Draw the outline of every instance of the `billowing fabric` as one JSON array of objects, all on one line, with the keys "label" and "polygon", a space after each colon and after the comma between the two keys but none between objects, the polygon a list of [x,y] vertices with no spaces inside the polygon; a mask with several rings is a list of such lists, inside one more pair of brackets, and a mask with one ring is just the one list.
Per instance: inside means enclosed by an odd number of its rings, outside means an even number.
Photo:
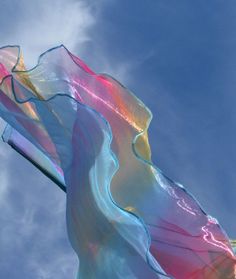
[{"label": "billowing fabric", "polygon": [[236,259],[228,237],[214,218],[206,214],[195,199],[179,184],[172,181],[152,164],[147,131],[152,115],[146,106],[118,82],[109,76],[95,73],[86,66],[80,59],[69,52],[63,45],[42,54],[36,67],[28,71],[25,70],[19,47],[5,47],[0,50],[0,115],[8,124],[3,134],[3,139],[30,161],[67,193],[67,226],[69,239],[79,258],[78,278],[83,279],[137,278],[220,279],[235,278]]}]

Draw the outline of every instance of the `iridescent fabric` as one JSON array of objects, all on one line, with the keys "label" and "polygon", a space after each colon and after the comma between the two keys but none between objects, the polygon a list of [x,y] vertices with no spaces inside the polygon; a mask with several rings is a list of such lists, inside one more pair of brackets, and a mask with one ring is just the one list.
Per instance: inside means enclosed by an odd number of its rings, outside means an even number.
[{"label": "iridescent fabric", "polygon": [[67,222],[69,239],[79,258],[80,264],[77,278],[84,279],[124,278],[131,279],[136,278],[219,279],[234,278],[236,260],[229,239],[216,220],[203,211],[196,200],[181,186],[168,178],[152,164],[147,131],[152,116],[147,107],[123,86],[111,77],[103,74],[95,74],[77,57],[70,53],[63,45],[50,50],[40,56],[38,65],[30,71],[25,70],[22,57],[18,47],[5,47],[0,50],[0,78],[1,82],[0,99],[0,115],[8,124],[2,138],[35,165],[61,187],[67,194]]}]

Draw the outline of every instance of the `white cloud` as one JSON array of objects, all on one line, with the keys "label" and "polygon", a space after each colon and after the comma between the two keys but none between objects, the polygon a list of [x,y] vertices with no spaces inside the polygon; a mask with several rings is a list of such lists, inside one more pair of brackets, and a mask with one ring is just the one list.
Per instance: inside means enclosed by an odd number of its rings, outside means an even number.
[{"label": "white cloud", "polygon": [[85,1],[72,1],[74,0],[67,1],[61,0],[55,1],[39,0],[33,1],[23,0],[21,3],[20,9],[17,13],[20,18],[12,21],[11,32],[11,37],[7,34],[1,38],[2,43],[9,44],[19,44],[22,48],[26,63],[30,67],[35,65],[38,56],[49,48],[53,47],[60,44],[64,44],[72,51],[74,51],[78,45],[82,49],[84,43],[90,39],[87,33],[88,29],[93,26],[95,22],[90,5]]}]

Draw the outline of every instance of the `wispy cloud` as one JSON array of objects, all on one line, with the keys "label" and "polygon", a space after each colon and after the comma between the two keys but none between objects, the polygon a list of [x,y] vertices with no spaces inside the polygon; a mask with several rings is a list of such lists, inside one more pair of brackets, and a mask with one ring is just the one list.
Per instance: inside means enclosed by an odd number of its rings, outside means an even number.
[{"label": "wispy cloud", "polygon": [[[0,274],[4,279],[7,273],[10,278],[19,278],[19,273],[21,278],[38,278],[42,279],[53,278],[75,278],[78,266],[78,260],[69,243],[67,236],[66,230],[65,205],[66,201],[65,194],[37,170],[30,165],[24,158],[9,149],[6,153],[11,154],[8,158],[5,171],[7,174],[7,181],[0,181],[5,184],[7,188],[4,193],[4,197],[1,197],[0,204],[1,211],[0,220],[1,225],[0,236],[1,251]],[[11,269],[12,264],[15,268]]]},{"label": "wispy cloud", "polygon": [[[62,0],[54,1],[38,0],[32,1],[22,0],[19,4],[15,3],[15,9],[14,14],[8,14],[7,31],[4,35],[4,26],[1,26],[1,44],[17,44],[22,47],[27,65],[32,66],[36,63],[37,57],[44,51],[50,48],[63,43],[74,52],[77,47],[83,48],[83,44],[89,40],[88,31],[94,24],[96,20],[92,13],[92,8],[87,1],[76,1],[72,0],[66,1]],[[14,6],[14,1],[9,1],[9,4],[2,8],[1,16],[5,18],[8,13],[8,10]]]}]

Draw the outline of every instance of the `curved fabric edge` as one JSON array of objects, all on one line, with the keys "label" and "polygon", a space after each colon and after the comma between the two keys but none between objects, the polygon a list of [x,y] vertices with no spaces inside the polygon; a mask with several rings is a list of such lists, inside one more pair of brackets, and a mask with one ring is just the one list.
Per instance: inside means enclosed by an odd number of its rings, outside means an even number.
[{"label": "curved fabric edge", "polygon": [[[146,133],[149,127],[149,125],[151,121],[152,115],[149,109],[148,111],[150,115],[150,116],[146,125],[145,129],[142,130],[133,140],[132,146],[133,150],[134,153],[138,160],[140,160],[145,163],[149,165],[153,168],[158,170],[163,176],[174,183],[186,192],[189,196],[193,198],[194,200],[198,205],[204,215],[209,216],[203,209],[199,202],[182,186],[178,183],[175,182],[169,178],[165,175],[164,175],[162,171],[155,167],[151,160],[142,157],[137,150],[136,145],[139,138]],[[73,58],[73,55],[62,45],[57,47],[56,47],[49,50],[45,52],[39,56],[38,64],[34,67],[31,69],[27,71],[17,70],[18,62],[16,64],[12,69],[12,73],[27,73],[31,71],[36,68],[39,65],[41,57],[42,57],[47,53],[55,49],[62,47],[67,51],[73,61],[80,67],[82,65],[78,65]],[[150,240],[150,236],[146,227],[145,223],[136,215],[132,213],[128,210],[121,208],[123,210],[135,216],[141,221],[147,232],[149,238]],[[17,97],[15,94],[16,101],[20,103],[26,102],[31,100],[21,100],[17,99]],[[82,68],[90,75],[93,75],[94,73],[90,71],[89,72],[86,68]],[[217,224],[223,233],[227,236],[227,235],[218,222]],[[130,92],[138,101],[142,103],[139,99],[137,99],[135,95],[134,95]],[[2,80],[1,85],[3,84],[6,77]],[[11,74],[11,78],[13,78]],[[119,207],[117,204],[115,205]],[[147,109],[146,106],[145,109]],[[125,88],[123,85],[122,86]]]}]

